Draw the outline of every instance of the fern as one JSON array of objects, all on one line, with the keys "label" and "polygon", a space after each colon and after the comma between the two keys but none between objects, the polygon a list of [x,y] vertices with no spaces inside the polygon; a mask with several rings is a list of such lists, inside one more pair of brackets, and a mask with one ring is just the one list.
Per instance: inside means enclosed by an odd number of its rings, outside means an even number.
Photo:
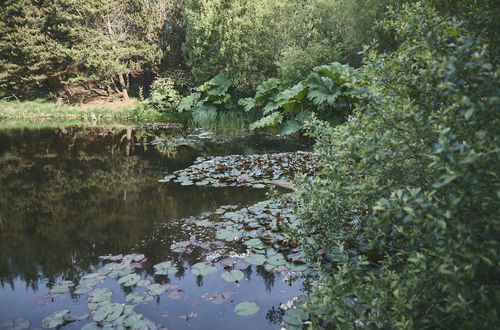
[{"label": "fern", "polygon": [[279,112],[274,112],[267,116],[266,116],[255,122],[250,125],[250,129],[253,130],[258,128],[269,127],[276,127],[283,122],[283,115]]}]

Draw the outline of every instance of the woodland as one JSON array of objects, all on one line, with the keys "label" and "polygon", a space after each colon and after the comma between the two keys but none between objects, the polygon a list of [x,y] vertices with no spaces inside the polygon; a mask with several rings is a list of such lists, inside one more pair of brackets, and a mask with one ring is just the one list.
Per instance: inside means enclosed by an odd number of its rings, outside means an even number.
[{"label": "woodland", "polygon": [[[78,104],[95,100],[135,99],[133,113],[172,116],[217,133],[249,131],[287,135],[314,142],[316,175],[297,175],[294,210],[298,220],[285,229],[290,240],[302,248],[319,273],[299,309],[308,315],[288,328],[294,329],[494,329],[500,320],[500,180],[500,157],[499,2],[494,0],[172,0],[4,0],[0,7],[0,108],[42,99],[49,104]],[[115,170],[123,173],[127,164],[122,162]]]}]

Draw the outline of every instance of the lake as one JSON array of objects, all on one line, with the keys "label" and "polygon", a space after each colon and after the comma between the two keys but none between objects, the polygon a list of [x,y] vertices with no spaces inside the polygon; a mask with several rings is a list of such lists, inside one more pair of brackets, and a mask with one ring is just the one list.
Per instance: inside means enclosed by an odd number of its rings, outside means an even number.
[{"label": "lake", "polygon": [[[161,284],[165,291],[144,302],[135,304],[134,311],[161,327],[173,329],[279,329],[282,312],[279,306],[304,293],[303,280],[286,281],[286,274],[266,271],[265,267],[242,263],[227,266],[227,257],[237,258],[247,250],[244,246],[215,240],[213,228],[196,226],[196,219],[206,217],[224,206],[229,211],[267,200],[266,190],[249,187],[223,187],[185,186],[175,182],[159,182],[165,175],[189,166],[199,157],[222,155],[294,151],[305,147],[296,142],[255,135],[229,139],[217,139],[199,131],[190,136],[185,131],[174,128],[139,128],[126,123],[74,123],[18,125],[0,121],[0,325],[22,317],[25,326],[28,319],[32,328],[41,328],[43,319],[56,311],[67,309],[75,316],[85,316],[91,312],[87,304],[89,293],[77,294],[73,284],[61,294],[54,294],[54,288],[63,281],[71,281],[76,286],[83,277],[97,272],[110,261],[98,257],[122,255],[145,255],[132,264],[133,272],[143,280]],[[125,303],[127,295],[139,290],[137,285],[122,285],[116,280],[106,276],[94,289],[105,288],[112,293],[112,303]],[[235,306],[246,301],[255,303],[259,308],[258,312],[249,316],[236,315]],[[215,266],[215,272],[203,276],[193,274],[192,266],[200,262]],[[154,265],[170,260],[177,269],[166,275],[155,275]],[[229,269],[239,269],[245,278],[234,282],[222,280],[221,274]],[[80,328],[91,321],[90,317],[66,324],[63,328]],[[182,242],[194,242],[194,248],[186,248]]]}]

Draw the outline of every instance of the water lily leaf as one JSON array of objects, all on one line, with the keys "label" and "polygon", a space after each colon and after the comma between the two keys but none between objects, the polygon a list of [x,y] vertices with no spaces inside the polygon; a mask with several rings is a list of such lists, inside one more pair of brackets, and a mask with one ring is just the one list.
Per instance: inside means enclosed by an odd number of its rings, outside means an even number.
[{"label": "water lily leaf", "polygon": [[244,258],[246,259],[244,260],[253,265],[262,265],[265,263],[266,259],[266,258],[264,255],[260,254],[252,254]]},{"label": "water lily leaf", "polygon": [[130,274],[120,278],[118,281],[118,283],[126,287],[128,287],[136,285],[141,279],[141,278],[139,275],[135,274]]},{"label": "water lily leaf", "polygon": [[3,328],[10,330],[25,330],[29,329],[31,325],[31,321],[25,318],[18,318],[18,319],[6,321],[0,327],[0,328],[5,329]]},{"label": "water lily leaf", "polygon": [[191,271],[193,274],[198,276],[199,275],[203,276],[212,274],[216,272],[217,271],[216,267],[211,266],[206,264],[202,262],[195,264],[192,266]]},{"label": "water lily leaf", "polygon": [[299,264],[291,263],[287,263],[287,266],[291,271],[296,272],[303,272],[310,268],[309,267],[309,266],[305,264]]},{"label": "water lily leaf", "polygon": [[108,299],[112,296],[112,292],[109,290],[105,288],[103,289],[99,289],[95,290],[91,293],[89,295],[87,299],[88,302],[91,303],[99,303]]},{"label": "water lily leaf", "polygon": [[135,292],[128,294],[125,299],[127,300],[126,301],[131,303],[134,304],[138,304],[145,303],[149,302],[153,300],[153,297],[145,293],[141,293]]},{"label": "water lily leaf", "polygon": [[141,281],[137,282],[136,286],[141,287],[145,287],[149,286],[152,282],[149,280],[139,280]]},{"label": "water lily leaf", "polygon": [[239,270],[229,270],[231,271],[226,271],[221,274],[221,278],[228,282],[237,282],[241,281],[244,277],[244,273]]},{"label": "water lily leaf", "polygon": [[252,302],[250,302],[246,301],[246,302],[239,303],[239,304],[235,306],[234,310],[238,315],[243,316],[250,316],[256,314],[259,310],[260,309],[258,305]]},{"label": "water lily leaf", "polygon": [[163,294],[167,290],[166,286],[159,284],[158,284],[154,283],[156,284],[151,284],[147,286],[147,288],[151,293],[155,295],[159,295]]},{"label": "water lily leaf", "polygon": [[171,261],[165,261],[167,262],[163,262],[156,265],[154,265],[155,275],[164,275],[173,274],[177,272],[177,267],[170,262]]},{"label": "water lily leaf", "polygon": [[118,303],[114,303],[109,305],[105,305],[101,307],[95,312],[93,316],[93,320],[97,322],[102,322],[104,321],[111,322],[117,319],[122,314],[124,310],[124,306]]},{"label": "water lily leaf", "polygon": [[178,289],[173,291],[168,294],[168,297],[173,299],[177,299],[181,298],[184,294],[184,290]]},{"label": "water lily leaf", "polygon": [[106,299],[104,300],[96,303],[90,302],[89,301],[87,305],[89,309],[90,310],[95,310],[102,306],[107,305],[112,303],[111,299]]},{"label": "water lily leaf", "polygon": [[70,281],[64,281],[62,282],[57,284],[52,287],[50,291],[51,294],[64,294],[69,292],[71,286],[72,287],[75,285]]},{"label": "water lily leaf", "polygon": [[35,300],[35,304],[41,306],[46,305],[50,303],[56,301],[54,300],[62,295],[58,294],[50,294],[50,293],[45,295],[37,297]]},{"label": "water lily leaf", "polygon": [[233,228],[225,228],[217,231],[216,238],[222,240],[229,241],[233,241],[235,237],[237,237],[241,236],[241,232]]},{"label": "water lily leaf", "polygon": [[62,309],[64,310],[57,311],[48,316],[42,320],[42,326],[45,328],[57,328],[67,323],[76,320],[72,318],[69,310],[67,309]]},{"label": "water lily leaf", "polygon": [[263,244],[261,240],[257,238],[254,238],[249,240],[243,243],[245,244],[245,245],[252,248],[262,248],[263,246]]},{"label": "water lily leaf", "polygon": [[309,314],[306,312],[300,309],[288,309],[283,317],[283,321],[290,325],[301,327],[303,326],[303,323],[309,319]]},{"label": "water lily leaf", "polygon": [[282,266],[286,264],[286,261],[284,257],[280,254],[277,254],[267,259],[267,263],[275,267],[280,266]]}]

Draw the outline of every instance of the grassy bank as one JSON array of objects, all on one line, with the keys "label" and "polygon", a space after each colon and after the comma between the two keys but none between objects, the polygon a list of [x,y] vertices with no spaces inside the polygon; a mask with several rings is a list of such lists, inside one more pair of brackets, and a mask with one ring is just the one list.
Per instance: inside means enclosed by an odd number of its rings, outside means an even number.
[{"label": "grassy bank", "polygon": [[114,119],[129,120],[152,121],[178,121],[183,119],[173,113],[162,113],[151,110],[140,110],[138,101],[132,99],[127,101],[104,102],[104,101],[80,105],[76,105],[58,104],[44,100],[24,101],[6,101],[0,100],[0,118],[7,119],[82,119],[89,120]]}]

